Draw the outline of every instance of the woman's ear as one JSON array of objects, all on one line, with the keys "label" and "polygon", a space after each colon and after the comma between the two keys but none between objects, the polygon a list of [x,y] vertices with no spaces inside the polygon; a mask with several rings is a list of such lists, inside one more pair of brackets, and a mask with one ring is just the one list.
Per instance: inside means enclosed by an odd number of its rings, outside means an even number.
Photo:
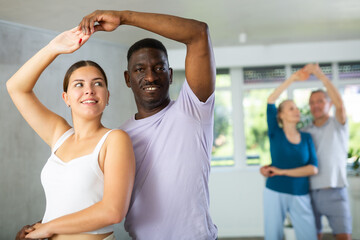
[{"label": "woman's ear", "polygon": [[65,103],[69,108],[70,106],[70,105],[67,93],[65,92],[63,92],[62,95],[62,97]]}]

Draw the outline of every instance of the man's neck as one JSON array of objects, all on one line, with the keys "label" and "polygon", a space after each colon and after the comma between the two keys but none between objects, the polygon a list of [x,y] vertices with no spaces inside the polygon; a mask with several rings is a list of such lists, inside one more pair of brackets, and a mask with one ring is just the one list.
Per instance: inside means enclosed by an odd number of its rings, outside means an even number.
[{"label": "man's neck", "polygon": [[170,102],[170,99],[167,100],[169,101],[166,101],[162,104],[156,107],[150,109],[144,108],[138,106],[138,111],[135,115],[135,119],[137,120],[146,118],[151,116],[159,112],[165,108],[167,107]]},{"label": "man's neck", "polygon": [[313,124],[318,127],[320,127],[324,125],[329,118],[329,115],[325,115],[316,119],[314,119]]}]

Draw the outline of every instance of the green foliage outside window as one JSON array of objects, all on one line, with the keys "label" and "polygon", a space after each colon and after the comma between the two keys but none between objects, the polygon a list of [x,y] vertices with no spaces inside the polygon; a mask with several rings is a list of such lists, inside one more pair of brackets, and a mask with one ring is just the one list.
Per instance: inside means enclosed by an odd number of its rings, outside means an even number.
[{"label": "green foliage outside window", "polygon": [[212,159],[211,166],[234,166],[234,154],[233,131],[232,119],[231,115],[232,113],[231,84],[230,74],[218,74],[216,82],[215,98],[214,121],[214,136],[212,152]]}]

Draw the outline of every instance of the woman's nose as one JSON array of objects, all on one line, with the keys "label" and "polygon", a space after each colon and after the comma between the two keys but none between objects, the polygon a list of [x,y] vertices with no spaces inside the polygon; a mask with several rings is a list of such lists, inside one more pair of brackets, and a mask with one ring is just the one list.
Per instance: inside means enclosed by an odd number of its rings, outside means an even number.
[{"label": "woman's nose", "polygon": [[93,88],[91,86],[87,86],[89,87],[86,87],[85,92],[85,94],[89,94],[90,95],[94,93]]}]

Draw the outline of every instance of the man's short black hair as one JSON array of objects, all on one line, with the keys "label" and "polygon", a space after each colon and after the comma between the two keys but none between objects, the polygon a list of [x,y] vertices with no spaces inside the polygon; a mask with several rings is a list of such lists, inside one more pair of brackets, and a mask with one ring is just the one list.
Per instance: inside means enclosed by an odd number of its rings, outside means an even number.
[{"label": "man's short black hair", "polygon": [[145,48],[151,48],[160,50],[164,52],[166,56],[167,61],[168,59],[167,51],[164,45],[159,41],[155,39],[149,38],[145,38],[134,43],[129,49],[127,55],[127,56],[128,63],[133,53],[138,50]]}]

